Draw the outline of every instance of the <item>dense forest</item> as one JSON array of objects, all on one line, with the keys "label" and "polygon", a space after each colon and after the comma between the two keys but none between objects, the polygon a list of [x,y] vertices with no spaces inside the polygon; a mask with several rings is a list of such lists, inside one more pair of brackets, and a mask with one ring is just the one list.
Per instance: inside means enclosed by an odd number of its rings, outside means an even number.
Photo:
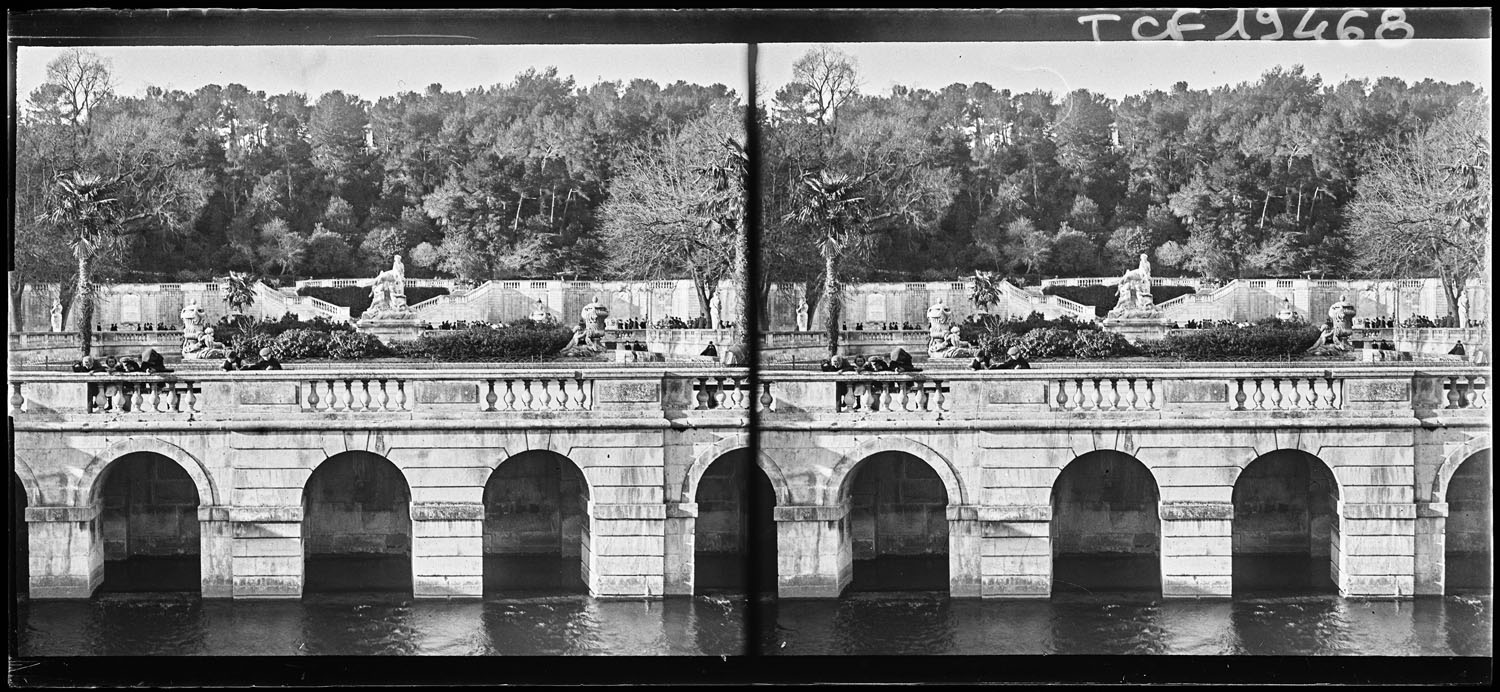
[{"label": "dense forest", "polygon": [[[651,233],[672,224],[723,231],[710,214],[742,203],[723,196],[724,177],[708,169],[744,139],[744,105],[729,87],[638,80],[580,85],[551,69],[526,71],[509,83],[451,93],[437,84],[368,102],[342,92],[265,94],[237,84],[204,86],[192,92],[151,88],[138,97],[113,94],[108,62],[76,49],[49,64],[47,83],[21,98],[16,143],[16,286],[25,282],[74,280],[82,267],[101,280],[184,281],[246,271],[272,276],[367,277],[402,252],[412,275],[474,279],[570,276],[591,279],[693,276],[711,283],[729,272],[733,243],[683,232],[666,239]],[[861,94],[857,66],[836,50],[820,47],[797,61],[793,82],[759,93],[761,294],[769,281],[806,281],[813,305],[831,268],[840,280],[943,280],[980,270],[1012,276],[1116,274],[1149,253],[1159,272],[1212,276],[1358,276],[1350,210],[1375,152],[1417,137],[1461,108],[1488,108],[1486,95],[1472,85],[1394,80],[1327,82],[1298,66],[1270,68],[1257,82],[1195,90],[1185,83],[1116,100],[1089,91],[1017,93],[981,82],[934,91],[896,87],[886,94]],[[99,199],[107,200],[109,230],[80,252],[75,232]],[[59,175],[78,170],[97,177],[69,182],[73,203],[59,202]]]}]

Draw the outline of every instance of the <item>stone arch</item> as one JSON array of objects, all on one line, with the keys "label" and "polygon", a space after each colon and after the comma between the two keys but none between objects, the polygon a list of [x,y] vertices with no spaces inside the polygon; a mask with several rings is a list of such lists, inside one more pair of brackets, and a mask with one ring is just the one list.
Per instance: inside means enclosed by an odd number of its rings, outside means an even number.
[{"label": "stone arch", "polygon": [[12,455],[13,462],[12,466],[14,474],[21,484],[23,491],[26,495],[29,506],[36,507],[45,505],[41,492],[41,485],[33,470],[19,455]]},{"label": "stone arch", "polygon": [[[483,489],[505,463],[517,458],[530,454],[541,452],[549,453],[567,461],[577,473],[581,479],[588,498],[592,501],[596,494],[584,466],[567,453],[548,445],[544,446],[531,447],[514,453],[509,450],[501,450],[505,455],[489,468],[489,473],[485,476],[484,483],[481,487],[481,494]],[[572,451],[571,446],[568,451]]]},{"label": "stone arch", "polygon": [[[683,481],[679,502],[694,502],[699,484],[703,476],[711,465],[725,454],[742,449],[748,450],[749,442],[747,434],[739,434],[722,439],[697,456],[686,472]],[[791,505],[790,486],[784,474],[777,463],[761,450],[756,455],[756,463],[769,479],[774,490],[778,505]]]},{"label": "stone arch", "polygon": [[1281,452],[1294,452],[1316,461],[1332,480],[1334,492],[1338,498],[1343,498],[1344,494],[1341,482],[1334,466],[1317,454],[1297,447],[1278,447],[1265,452],[1257,451],[1254,457],[1243,464],[1237,466],[1230,484],[1231,489],[1237,486],[1246,469],[1255,463],[1273,454]]},{"label": "stone arch", "polygon": [[1051,492],[1055,493],[1058,485],[1067,469],[1083,459],[1095,456],[1093,455],[1114,453],[1127,457],[1141,466],[1146,471],[1148,476],[1152,481],[1158,500],[1161,498],[1161,485],[1155,471],[1151,466],[1131,452],[1111,447],[1102,446],[1080,453],[1075,453],[1075,456],[1057,469],[1057,474],[1052,478]]},{"label": "stone arch", "polygon": [[968,495],[955,468],[950,461],[926,445],[901,437],[876,437],[858,445],[843,456],[833,470],[829,487],[837,489],[832,497],[827,498],[826,504],[840,504],[847,496],[851,489],[854,472],[860,463],[875,454],[883,452],[903,452],[922,460],[936,473],[943,483],[950,505],[969,505]]},{"label": "stone arch", "polygon": [[136,438],[132,437],[113,444],[94,456],[87,464],[78,480],[76,489],[82,496],[76,498],[80,505],[86,506],[93,503],[101,489],[104,472],[111,463],[128,454],[143,452],[154,453],[172,460],[187,473],[194,483],[198,493],[200,506],[221,506],[220,494],[217,485],[207,467],[199,459],[176,445],[153,438]]},{"label": "stone arch", "polygon": [[1461,465],[1473,455],[1492,448],[1492,440],[1488,433],[1469,439],[1463,446],[1446,456],[1436,472],[1431,490],[1431,502],[1446,502],[1446,494],[1450,481]]}]

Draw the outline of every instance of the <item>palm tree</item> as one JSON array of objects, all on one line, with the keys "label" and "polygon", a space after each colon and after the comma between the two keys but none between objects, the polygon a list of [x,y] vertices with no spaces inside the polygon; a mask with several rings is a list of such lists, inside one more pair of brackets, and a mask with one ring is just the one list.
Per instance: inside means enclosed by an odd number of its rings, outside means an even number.
[{"label": "palm tree", "polygon": [[243,328],[243,323],[247,321],[244,310],[255,302],[256,294],[256,286],[261,279],[258,275],[246,272],[230,271],[227,283],[228,289],[224,297],[224,301],[232,313],[236,315]]},{"label": "palm tree", "polygon": [[837,354],[842,309],[841,300],[842,285],[839,275],[841,261],[848,253],[861,250],[869,243],[864,231],[864,197],[856,196],[858,186],[862,181],[846,174],[824,170],[816,174],[808,173],[802,176],[803,187],[795,211],[787,215],[788,220],[797,222],[816,233],[818,249],[824,260],[824,295],[829,309],[824,313],[829,356]]},{"label": "palm tree", "polygon": [[92,280],[95,258],[102,253],[113,251],[120,237],[121,224],[116,218],[120,202],[113,194],[113,187],[120,179],[106,180],[100,175],[75,170],[57,175],[51,194],[51,209],[44,217],[60,228],[71,230],[70,248],[77,262],[75,299],[77,303],[77,319],[82,356],[91,352],[96,286]]},{"label": "palm tree", "polygon": [[739,319],[734,330],[735,344],[743,349],[748,345],[748,325],[753,317],[749,313],[750,280],[749,259],[751,251],[747,227],[744,222],[749,158],[742,144],[731,137],[726,137],[723,144],[724,151],[722,160],[705,170],[713,181],[712,188],[715,194],[710,211],[712,221],[722,229],[734,233],[733,279],[740,301]]},{"label": "palm tree", "polygon": [[989,312],[989,308],[1000,301],[1001,295],[1001,285],[1005,280],[991,272],[980,271],[976,270],[969,298],[972,304],[981,312],[985,314],[984,322],[986,327],[989,327],[995,316]]}]

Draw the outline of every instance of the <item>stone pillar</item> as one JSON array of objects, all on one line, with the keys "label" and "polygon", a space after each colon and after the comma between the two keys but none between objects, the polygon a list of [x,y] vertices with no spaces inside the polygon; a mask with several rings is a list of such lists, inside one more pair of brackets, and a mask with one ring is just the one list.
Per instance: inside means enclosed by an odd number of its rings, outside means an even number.
[{"label": "stone pillar", "polygon": [[25,518],[28,523],[29,565],[29,594],[32,599],[87,599],[102,582],[104,575],[104,559],[100,518],[100,505],[82,507],[66,506],[26,507]]},{"label": "stone pillar", "polygon": [[414,598],[479,598],[483,596],[483,537],[484,503],[412,502],[410,506],[412,525],[412,584]]},{"label": "stone pillar", "polygon": [[1232,594],[1232,533],[1233,505],[1229,502],[1160,502],[1159,516],[1161,523],[1160,548],[1162,592],[1164,598],[1229,598]]},{"label": "stone pillar", "polygon": [[984,544],[977,506],[949,505],[946,511],[948,523],[949,595],[955,598],[976,598],[982,596],[982,550]]},{"label": "stone pillar", "polygon": [[587,508],[591,523],[589,530],[584,532],[583,558],[591,594],[598,596],[627,597],[659,597],[665,593],[665,539],[667,508],[666,503],[638,504],[607,504],[590,501]]},{"label": "stone pillar", "polygon": [[774,508],[773,515],[777,523],[778,559],[778,595],[782,598],[831,598],[839,596],[852,579],[853,563],[849,519],[850,503],[844,502],[837,505],[779,506]]},{"label": "stone pillar", "polygon": [[1416,518],[1414,527],[1415,579],[1415,596],[1442,596],[1445,590],[1446,578],[1446,522],[1449,512],[1448,502],[1418,502],[1416,506]]},{"label": "stone pillar", "polygon": [[299,505],[233,507],[228,511],[233,539],[232,594],[234,598],[301,598],[304,580],[304,559],[302,533],[303,507]]},{"label": "stone pillar", "polygon": [[1051,506],[1044,504],[986,506],[978,511],[980,535],[981,595],[986,598],[1048,598],[1051,594],[1052,572],[1052,551],[1050,539]]},{"label": "stone pillar", "polygon": [[234,533],[228,506],[199,506],[198,512],[200,535],[200,586],[202,598],[231,598],[233,593]]},{"label": "stone pillar", "polygon": [[1416,566],[1415,538],[1416,534],[1417,505],[1413,502],[1393,503],[1363,503],[1343,502],[1340,508],[1341,518],[1339,552],[1343,594],[1352,597],[1410,597],[1415,594]]},{"label": "stone pillar", "polygon": [[666,510],[664,555],[665,563],[664,594],[670,596],[679,595],[692,596],[695,585],[695,535],[698,506],[696,502],[668,502]]}]

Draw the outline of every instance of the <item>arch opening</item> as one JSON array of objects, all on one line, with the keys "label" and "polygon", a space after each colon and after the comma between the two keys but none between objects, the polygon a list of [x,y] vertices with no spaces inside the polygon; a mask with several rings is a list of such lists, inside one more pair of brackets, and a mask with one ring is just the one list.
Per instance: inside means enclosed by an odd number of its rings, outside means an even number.
[{"label": "arch opening", "polygon": [[1245,467],[1236,480],[1232,495],[1234,518],[1232,524],[1232,590],[1236,595],[1295,592],[1338,593],[1340,532],[1338,507],[1339,487],[1330,469],[1317,456],[1296,450],[1279,450],[1262,455]]},{"label": "arch opening", "polygon": [[1460,464],[1448,484],[1447,497],[1449,513],[1445,523],[1444,552],[1444,594],[1490,594],[1493,582],[1492,546],[1493,498],[1491,450],[1484,450],[1471,455]]},{"label": "arch opening", "polygon": [[1084,454],[1066,465],[1053,485],[1051,500],[1053,514],[1051,522],[1052,588],[1053,594],[1075,592],[1161,592],[1159,489],[1148,467],[1131,455],[1116,451],[1102,450]]},{"label": "arch opening", "polygon": [[948,492],[941,478],[925,461],[907,452],[887,451],[874,454],[861,461],[851,472],[847,499],[850,503],[849,528],[853,571],[849,591],[949,591],[949,534],[947,516]]},{"label": "arch opening", "polygon": [[383,456],[363,451],[349,451],[329,457],[313,471],[303,490],[304,594],[324,592],[412,592],[412,523],[410,515],[410,489],[400,469]]},{"label": "arch opening", "polygon": [[99,496],[100,508],[99,523],[104,565],[104,579],[99,589],[103,592],[200,592],[200,528],[198,514],[200,499],[196,485],[188,473],[172,459],[153,452],[133,452],[113,461],[103,470]]},{"label": "arch opening", "polygon": [[[17,474],[12,470],[11,479],[11,494],[12,502],[10,514],[9,552],[13,567],[10,585],[13,621],[15,616],[15,605],[20,598],[25,598],[29,592],[29,527],[24,515],[29,501],[25,487]],[[12,621],[12,633],[17,632]]]},{"label": "arch opening", "polygon": [[698,515],[694,523],[694,590],[698,593],[732,591],[738,593],[775,593],[777,582],[777,531],[773,514],[776,498],[769,476],[755,463],[748,450],[735,450],[720,456],[706,469],[699,482],[694,499],[698,508]]},{"label": "arch opening", "polygon": [[485,592],[588,592],[591,542],[588,485],[580,469],[568,457],[549,451],[536,450],[519,454],[502,462],[491,474],[484,489],[483,578]]}]

